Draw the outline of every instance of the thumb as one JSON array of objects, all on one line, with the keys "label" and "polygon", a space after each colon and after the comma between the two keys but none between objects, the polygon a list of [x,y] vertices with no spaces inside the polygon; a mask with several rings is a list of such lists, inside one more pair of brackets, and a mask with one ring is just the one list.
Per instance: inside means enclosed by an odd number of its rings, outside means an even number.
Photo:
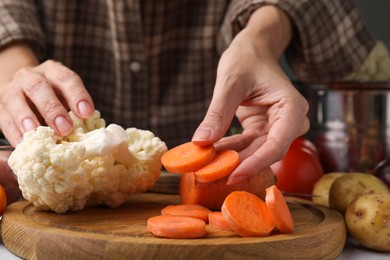
[{"label": "thumb", "polygon": [[[203,120],[193,135],[192,142],[198,145],[210,145],[216,142],[222,138],[225,134],[229,128],[236,111],[241,100],[237,100],[237,96],[233,93],[228,94],[227,88],[225,88],[224,93],[218,95],[218,91],[214,91],[214,94],[207,112]],[[216,85],[216,90],[218,89]]]}]

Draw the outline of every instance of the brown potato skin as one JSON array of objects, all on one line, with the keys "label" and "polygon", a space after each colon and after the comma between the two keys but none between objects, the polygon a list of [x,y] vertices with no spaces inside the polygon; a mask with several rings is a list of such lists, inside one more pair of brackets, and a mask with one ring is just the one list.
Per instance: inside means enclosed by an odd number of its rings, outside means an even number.
[{"label": "brown potato skin", "polygon": [[342,176],[347,173],[341,172],[331,172],[323,175],[314,185],[312,194],[314,195],[312,199],[314,203],[328,207],[329,207],[329,194],[330,188],[334,181],[338,178]]},{"label": "brown potato skin", "polygon": [[364,173],[348,173],[336,179],[331,186],[329,193],[329,206],[337,210],[344,215],[349,205],[356,199],[360,196],[368,194],[390,194],[389,188],[387,186],[383,181],[373,175]]},{"label": "brown potato skin", "polygon": [[364,246],[377,251],[381,251],[390,252],[390,194],[370,194],[361,196],[352,202],[348,208],[345,215],[345,221],[349,234]]}]

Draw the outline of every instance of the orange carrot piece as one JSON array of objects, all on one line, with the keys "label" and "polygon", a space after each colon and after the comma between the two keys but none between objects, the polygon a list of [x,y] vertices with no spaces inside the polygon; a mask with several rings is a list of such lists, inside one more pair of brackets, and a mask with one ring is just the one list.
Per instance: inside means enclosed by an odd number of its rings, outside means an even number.
[{"label": "orange carrot piece", "polygon": [[7,206],[7,198],[5,190],[1,184],[0,187],[0,216],[2,216]]},{"label": "orange carrot piece", "polygon": [[201,187],[195,187],[195,176],[193,172],[185,173],[180,176],[180,196],[182,204],[198,204],[213,210],[220,211],[222,205],[226,197],[232,192],[238,190],[247,191],[254,194],[263,199],[265,198],[265,188],[275,184],[275,178],[271,169],[268,167],[258,174],[249,178],[243,182],[232,185],[226,185],[227,177],[208,183],[207,186]]},{"label": "orange carrot piece", "polygon": [[202,220],[206,223],[208,222],[208,216],[212,211],[207,208],[200,205],[192,204],[180,204],[178,205],[169,205],[165,207],[161,210],[161,214],[164,215],[179,216],[183,216],[195,218]]},{"label": "orange carrot piece", "polygon": [[215,157],[210,163],[196,171],[194,173],[198,182],[211,182],[229,175],[239,164],[240,160],[238,152],[231,150],[218,151]]},{"label": "orange carrot piece", "polygon": [[204,221],[195,218],[180,216],[161,215],[152,217],[147,220],[147,229],[154,235],[158,237],[181,239],[197,238],[202,237],[206,235],[206,225]]},{"label": "orange carrot piece", "polygon": [[165,152],[161,158],[161,162],[167,171],[173,173],[177,173],[181,174],[189,172],[193,172],[203,167],[212,161],[215,157],[216,153],[215,149],[213,145],[207,146],[198,146],[191,142],[187,142],[173,148]]},{"label": "orange carrot piece", "polygon": [[290,211],[283,195],[277,187],[276,185],[272,185],[266,189],[266,194],[265,201],[268,208],[273,218],[277,228],[283,233],[291,233],[294,229],[294,222],[291,215]]},{"label": "orange carrot piece", "polygon": [[245,191],[234,191],[227,196],[221,208],[222,213],[228,222],[233,231],[243,237],[249,237],[266,236],[270,234],[275,227],[275,223],[264,201],[255,195]]},{"label": "orange carrot piece", "polygon": [[228,222],[224,216],[223,216],[222,212],[218,211],[213,211],[215,212],[211,212],[208,216],[208,221],[210,226],[216,229],[228,231],[233,231],[230,226]]}]

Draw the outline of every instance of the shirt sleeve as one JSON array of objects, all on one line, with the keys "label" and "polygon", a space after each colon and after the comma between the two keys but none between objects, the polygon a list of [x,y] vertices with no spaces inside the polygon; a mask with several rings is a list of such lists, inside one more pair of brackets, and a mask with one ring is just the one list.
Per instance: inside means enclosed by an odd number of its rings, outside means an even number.
[{"label": "shirt sleeve", "polygon": [[229,7],[221,28],[218,44],[220,50],[226,48],[236,34],[244,28],[254,10],[265,4],[272,4],[277,6],[288,15],[293,25],[293,38],[285,53],[286,60],[300,81],[323,83],[339,80],[359,69],[375,45],[375,40],[369,33],[361,17],[353,3],[349,0],[246,0],[242,1],[232,1]]},{"label": "shirt sleeve", "polygon": [[24,0],[0,0],[0,48],[5,46],[14,42],[24,42],[29,43],[35,53],[39,56],[43,54],[45,47],[45,37],[41,27],[34,1]]}]

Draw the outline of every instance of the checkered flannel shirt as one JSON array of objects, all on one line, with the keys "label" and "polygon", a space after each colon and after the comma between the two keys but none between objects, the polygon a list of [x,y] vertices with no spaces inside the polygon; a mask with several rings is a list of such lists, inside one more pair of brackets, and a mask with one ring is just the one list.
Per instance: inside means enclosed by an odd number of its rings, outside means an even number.
[{"label": "checkered flannel shirt", "polygon": [[202,0],[193,1],[173,0],[79,0],[0,0],[0,47],[18,41],[28,42],[41,60],[52,59],[59,61],[79,74],[97,106],[108,123],[114,122],[125,127],[134,127],[151,130],[171,146],[190,140],[194,131],[203,118],[210,101],[215,81],[217,64],[221,53],[239,31],[243,29],[252,12],[264,4],[277,5],[288,14],[294,26],[294,37],[286,52],[286,57],[295,73],[303,81],[324,82],[344,77],[358,68],[373,47],[374,42],[361,21],[357,11],[349,0]]}]

